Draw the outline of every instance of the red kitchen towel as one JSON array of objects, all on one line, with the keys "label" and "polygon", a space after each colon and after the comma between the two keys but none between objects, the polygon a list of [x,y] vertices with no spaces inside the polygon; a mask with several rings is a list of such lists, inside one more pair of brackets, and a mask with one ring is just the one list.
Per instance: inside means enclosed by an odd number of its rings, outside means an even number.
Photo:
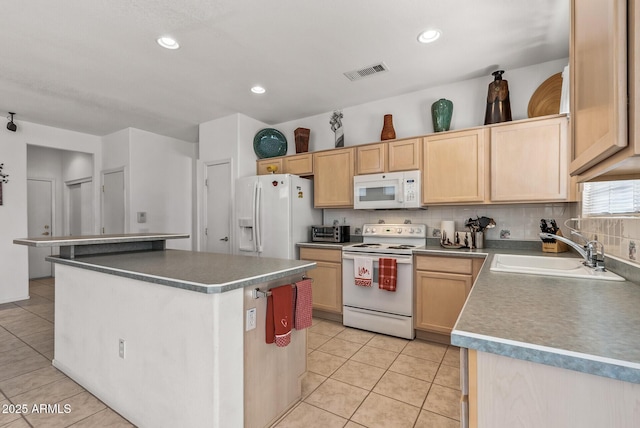
[{"label": "red kitchen towel", "polygon": [[311,327],[312,323],[312,283],[311,279],[305,279],[296,283],[295,323],[295,329],[299,330]]},{"label": "red kitchen towel", "polygon": [[371,258],[365,258],[356,257],[354,260],[354,283],[358,286],[371,287],[373,282],[372,278],[373,274],[373,263]]},{"label": "red kitchen towel", "polygon": [[292,299],[293,291],[290,284],[270,289],[272,295],[267,298],[266,343],[276,343],[277,346],[284,347],[290,343],[291,337],[291,330],[293,319],[292,307],[293,303]]},{"label": "red kitchen towel", "polygon": [[395,292],[397,283],[397,263],[395,259],[389,258],[379,258],[379,277],[378,281],[380,290],[382,289]]}]

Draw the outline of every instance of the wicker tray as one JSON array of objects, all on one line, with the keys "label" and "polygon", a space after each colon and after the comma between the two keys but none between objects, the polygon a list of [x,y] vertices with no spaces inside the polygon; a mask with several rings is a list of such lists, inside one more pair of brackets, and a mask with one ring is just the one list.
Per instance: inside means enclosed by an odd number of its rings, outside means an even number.
[{"label": "wicker tray", "polygon": [[559,113],[562,88],[562,73],[558,73],[551,76],[540,85],[533,94],[528,105],[528,118],[550,115]]}]

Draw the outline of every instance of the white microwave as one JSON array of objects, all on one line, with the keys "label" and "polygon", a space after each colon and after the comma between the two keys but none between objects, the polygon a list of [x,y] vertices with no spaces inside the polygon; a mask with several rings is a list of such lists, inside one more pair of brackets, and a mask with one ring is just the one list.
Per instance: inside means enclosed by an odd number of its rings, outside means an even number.
[{"label": "white microwave", "polygon": [[354,209],[393,209],[416,208],[420,208],[421,188],[421,173],[418,169],[414,171],[397,172],[378,174],[359,175],[354,177]]}]

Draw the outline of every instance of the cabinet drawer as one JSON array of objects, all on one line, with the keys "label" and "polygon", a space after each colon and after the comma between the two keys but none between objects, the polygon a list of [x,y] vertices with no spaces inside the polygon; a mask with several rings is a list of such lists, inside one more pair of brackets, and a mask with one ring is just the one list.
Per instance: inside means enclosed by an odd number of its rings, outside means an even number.
[{"label": "cabinet drawer", "polygon": [[468,258],[463,258],[442,256],[416,256],[416,269],[419,270],[438,271],[443,272],[465,274],[473,274],[472,264],[472,259]]},{"label": "cabinet drawer", "polygon": [[334,262],[341,263],[342,259],[342,251],[337,249],[306,248],[300,248],[300,260],[321,261]]}]

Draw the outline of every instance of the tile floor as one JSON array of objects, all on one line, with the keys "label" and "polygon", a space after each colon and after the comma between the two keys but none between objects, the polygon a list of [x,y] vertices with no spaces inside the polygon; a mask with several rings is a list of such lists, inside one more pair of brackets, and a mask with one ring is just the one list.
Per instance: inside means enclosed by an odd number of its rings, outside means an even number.
[{"label": "tile floor", "polygon": [[[314,318],[314,325],[308,331],[308,372],[303,381],[303,399],[273,426],[279,428],[380,427],[459,428],[459,352],[457,348],[418,340],[410,341],[344,327],[340,324]],[[54,279],[30,280],[30,300],[0,305],[0,427],[20,428],[25,427],[96,427],[133,427],[130,423],[50,364],[53,357]],[[58,405],[59,413],[32,411],[34,405]],[[28,413],[15,413],[15,405],[26,406]],[[71,410],[65,414],[65,405]]]},{"label": "tile floor", "polygon": [[371,427],[459,428],[460,413],[459,348],[417,340],[411,341],[344,327],[340,324],[314,318],[314,323],[308,332],[308,371],[303,382],[303,399],[275,424],[275,428],[304,427]]}]

